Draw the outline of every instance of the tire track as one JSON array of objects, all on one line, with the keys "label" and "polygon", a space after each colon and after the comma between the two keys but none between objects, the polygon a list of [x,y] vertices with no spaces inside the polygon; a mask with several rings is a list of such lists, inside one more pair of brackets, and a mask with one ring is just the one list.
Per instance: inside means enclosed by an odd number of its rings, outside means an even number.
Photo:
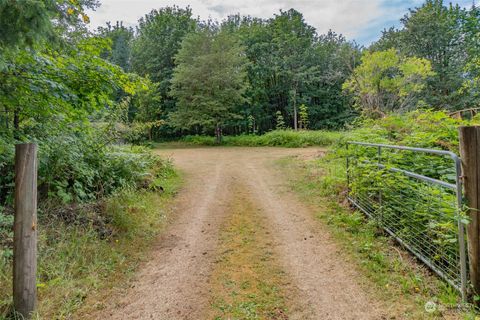
[{"label": "tire track", "polygon": [[[211,285],[209,281],[218,251],[219,230],[225,218],[232,216],[231,203],[240,196],[253,203],[255,208],[261,209],[257,213],[265,217],[268,222],[265,226],[267,240],[280,264],[279,268],[286,272],[285,290],[292,290],[287,319],[320,319],[324,320],[371,319],[385,319],[382,306],[372,300],[356,280],[360,277],[349,263],[345,262],[334,242],[314,218],[312,213],[290,192],[282,192],[281,177],[275,175],[275,171],[270,168],[274,160],[291,155],[313,156],[322,152],[318,149],[242,148],[193,148],[158,151],[163,155],[171,155],[175,164],[185,173],[186,185],[176,200],[174,219],[160,238],[147,263],[140,268],[132,285],[109,302],[109,306],[90,318],[95,319],[153,319],[168,320],[183,319],[200,320],[208,318]],[[235,185],[243,185],[241,195],[236,194]]]}]

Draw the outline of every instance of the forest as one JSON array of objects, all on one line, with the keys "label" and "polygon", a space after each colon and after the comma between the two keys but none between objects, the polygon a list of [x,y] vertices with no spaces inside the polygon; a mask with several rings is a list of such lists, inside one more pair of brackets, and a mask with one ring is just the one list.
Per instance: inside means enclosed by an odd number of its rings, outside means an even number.
[{"label": "forest", "polygon": [[[401,19],[401,28],[384,30],[380,39],[366,49],[332,30],[325,34],[317,34],[316,29],[306,23],[301,13],[293,9],[276,13],[269,19],[234,15],[223,21],[201,21],[194,17],[190,8],[170,7],[153,10],[140,19],[135,29],[124,27],[122,22],[110,23],[91,33],[87,28],[89,19],[83,10],[99,6],[96,1],[64,2],[51,1],[49,5],[3,6],[2,13],[2,124],[2,136],[19,139],[23,136],[38,134],[38,127],[53,119],[86,125],[85,118],[97,127],[116,122],[115,132],[130,141],[174,138],[190,134],[211,135],[220,130],[227,135],[260,134],[276,129],[341,129],[359,117],[378,118],[390,113],[426,109],[454,111],[477,106],[477,86],[479,65],[477,40],[479,12],[475,6],[467,9],[437,1],[427,1],[420,7],[413,9]],[[10,19],[19,16],[16,25]]]},{"label": "forest", "polygon": [[[126,260],[133,260],[126,270],[142,260],[134,246],[151,243],[165,222],[154,217],[153,210],[167,211],[165,203],[176,195],[183,178],[169,159],[155,155],[155,148],[165,142],[186,145],[270,146],[291,147],[322,146],[334,150],[326,160],[330,169],[345,155],[343,149],[347,140],[354,140],[458,151],[458,125],[477,124],[480,119],[473,113],[466,119],[453,118],[460,111],[478,108],[480,99],[480,7],[448,4],[441,0],[428,0],[404,14],[398,26],[383,30],[378,40],[365,47],[332,30],[320,35],[295,8],[272,13],[271,19],[234,14],[223,20],[200,20],[189,7],[171,6],[155,9],[143,16],[135,27],[126,27],[122,21],[110,22],[95,30],[90,29],[88,11],[98,9],[101,4],[99,0],[0,0],[0,287],[9,289],[0,291],[0,319],[12,315],[12,299],[9,295],[13,253],[14,153],[16,143],[33,142],[39,145],[38,189],[40,232],[39,259],[42,263],[37,287],[45,292],[45,303],[40,312],[47,318],[68,318],[83,302],[89,290],[108,277]],[[319,188],[334,195],[336,203],[345,188],[345,176],[332,174],[331,178]],[[94,257],[78,262],[77,246]],[[433,177],[451,179],[452,172],[438,170]],[[450,225],[434,232],[455,232]],[[97,276],[87,280],[89,270],[95,270]],[[408,156],[403,163],[418,161]],[[416,222],[429,229],[428,222]],[[45,288],[63,288],[56,292]]]}]

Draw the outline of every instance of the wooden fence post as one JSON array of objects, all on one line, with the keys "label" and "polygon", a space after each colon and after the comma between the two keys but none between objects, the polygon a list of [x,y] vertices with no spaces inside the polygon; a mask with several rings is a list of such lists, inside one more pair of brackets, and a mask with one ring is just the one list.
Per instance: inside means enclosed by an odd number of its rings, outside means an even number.
[{"label": "wooden fence post", "polygon": [[15,150],[15,201],[14,205],[15,209],[14,226],[14,245],[13,294],[15,311],[21,314],[25,319],[29,319],[36,306],[37,291],[36,286],[37,256],[37,145],[33,144],[17,144]]},{"label": "wooden fence post", "polygon": [[467,200],[468,214],[470,221],[467,227],[468,251],[470,278],[475,294],[480,294],[480,241],[480,184],[480,126],[461,126],[459,130],[460,148],[465,196]]}]

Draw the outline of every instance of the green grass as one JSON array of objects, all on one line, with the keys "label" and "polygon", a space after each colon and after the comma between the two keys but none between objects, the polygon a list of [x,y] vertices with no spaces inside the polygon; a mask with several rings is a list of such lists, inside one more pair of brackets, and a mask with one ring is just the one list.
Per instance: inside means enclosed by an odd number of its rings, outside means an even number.
[{"label": "green grass", "polygon": [[288,307],[287,299],[292,295],[293,288],[287,288],[288,281],[283,272],[279,269],[277,260],[271,251],[271,244],[266,232],[267,221],[259,212],[257,207],[245,196],[245,189],[239,187],[234,190],[235,197],[229,207],[231,215],[224,223],[221,229],[217,256],[215,266],[209,281],[211,288],[211,307],[205,319],[266,319],[287,319]]},{"label": "green grass", "polygon": [[[402,319],[436,319],[440,318],[477,319],[470,305],[463,304],[457,291],[435,276],[409,254],[381,232],[372,221],[368,221],[360,212],[353,212],[345,205],[345,172],[344,159],[339,159],[330,154],[324,158],[315,160],[301,160],[294,158],[287,158],[278,163],[289,178],[289,184],[292,189],[299,194],[302,200],[316,210],[318,219],[329,227],[332,234],[352,259],[362,273],[369,279],[368,283],[373,285],[372,291],[379,299],[402,314]],[[438,306],[438,310],[434,313],[425,313],[425,302],[434,301]]]},{"label": "green grass", "polygon": [[[281,147],[289,147],[293,148],[297,147],[320,146],[328,146],[333,144],[341,138],[342,134],[341,132],[328,131],[304,131],[282,130],[275,130],[262,135],[250,135],[228,136],[224,136],[221,145],[228,146],[239,146],[256,147],[260,146]],[[205,136],[186,136],[180,141],[192,145],[200,145],[213,146],[218,145],[215,141],[215,137]]]},{"label": "green grass", "polygon": [[[79,308],[83,308],[87,299],[91,299],[104,289],[118,284],[131,275],[155,238],[165,225],[168,214],[169,203],[180,185],[181,177],[171,168],[167,168],[162,176],[154,184],[164,187],[164,192],[144,190],[125,190],[111,197],[101,204],[101,214],[105,216],[106,226],[95,217],[98,213],[86,211],[82,213],[83,217],[74,223],[67,223],[57,218],[41,219],[39,237],[38,280],[38,309],[34,319],[64,319],[71,318]],[[4,259],[0,265],[0,319],[15,318],[12,314],[11,279],[11,260]]]}]

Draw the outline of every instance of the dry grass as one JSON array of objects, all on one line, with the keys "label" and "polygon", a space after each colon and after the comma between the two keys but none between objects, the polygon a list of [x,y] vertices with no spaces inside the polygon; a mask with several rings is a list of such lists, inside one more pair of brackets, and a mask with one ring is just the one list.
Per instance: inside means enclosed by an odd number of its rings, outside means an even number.
[{"label": "dry grass", "polygon": [[236,195],[231,204],[231,215],[222,228],[215,269],[211,277],[211,309],[206,319],[287,319],[289,301],[291,294],[287,295],[290,290],[285,290],[288,284],[285,275],[279,268],[276,258],[271,250],[270,236],[265,225],[265,219],[240,188],[231,193]]}]

